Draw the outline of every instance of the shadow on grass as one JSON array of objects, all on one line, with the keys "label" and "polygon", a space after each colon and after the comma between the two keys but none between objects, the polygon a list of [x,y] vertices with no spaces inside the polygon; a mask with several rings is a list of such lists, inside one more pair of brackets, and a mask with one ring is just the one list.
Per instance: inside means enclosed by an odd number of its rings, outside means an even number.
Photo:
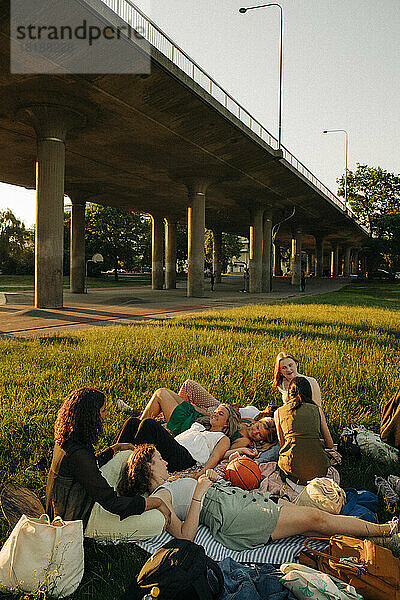
[{"label": "shadow on grass", "polygon": [[389,309],[400,309],[400,279],[398,283],[374,282],[353,283],[336,292],[296,299],[290,302],[293,304],[311,304],[315,303],[319,304],[337,306],[354,306]]},{"label": "shadow on grass", "polygon": [[[201,331],[207,330],[215,332],[220,331],[228,332],[234,334],[248,334],[260,336],[271,335],[278,337],[284,334],[288,336],[293,336],[303,340],[309,340],[314,341],[318,340],[331,341],[360,342],[361,338],[360,333],[366,333],[370,335],[364,337],[375,345],[389,349],[398,350],[399,344],[399,330],[393,329],[384,329],[364,325],[354,326],[348,323],[342,326],[346,329],[342,334],[340,330],[341,326],[333,323],[300,320],[291,327],[286,321],[282,322],[282,327],[277,326],[279,323],[279,319],[263,319],[261,323],[265,326],[256,327],[252,326],[240,326],[232,325],[235,319],[222,318],[218,318],[218,321],[211,317],[201,319],[201,323],[183,321],[179,322],[178,327]],[[339,328],[337,332],[331,333],[319,331],[306,331],[305,328],[323,328],[325,327]],[[393,341],[389,341],[386,337],[382,340],[369,338],[383,335],[393,336]],[[220,323],[221,320],[229,321],[224,324]],[[277,325],[273,327],[269,326],[273,323]],[[208,320],[209,323],[203,323]]]}]

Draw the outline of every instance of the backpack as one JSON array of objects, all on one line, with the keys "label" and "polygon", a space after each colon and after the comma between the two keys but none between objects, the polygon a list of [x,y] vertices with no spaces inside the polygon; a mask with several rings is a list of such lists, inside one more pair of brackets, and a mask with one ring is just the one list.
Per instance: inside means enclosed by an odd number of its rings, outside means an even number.
[{"label": "backpack", "polygon": [[205,554],[204,548],[188,540],[182,539],[173,539],[156,552],[144,565],[137,577],[127,589],[124,600],[142,600],[145,595],[150,593],[153,587],[157,587],[159,591],[158,600],[219,600],[224,588],[223,576],[219,565]]},{"label": "backpack", "polygon": [[361,455],[361,450],[358,444],[357,439],[357,431],[345,428],[340,437],[337,446],[337,450],[342,457],[346,457],[359,458]]},{"label": "backpack", "polygon": [[306,545],[309,538],[305,541],[305,549],[300,552],[299,560],[300,564],[306,565],[327,574],[353,586],[366,600],[400,600],[400,560],[395,558],[389,549],[376,545],[370,540],[364,540],[342,535],[334,535],[329,540],[329,546],[326,552],[321,552]]},{"label": "backpack", "polygon": [[390,401],[386,403],[382,411],[380,429],[380,436],[383,441],[392,446],[400,450],[400,386],[397,391]]}]

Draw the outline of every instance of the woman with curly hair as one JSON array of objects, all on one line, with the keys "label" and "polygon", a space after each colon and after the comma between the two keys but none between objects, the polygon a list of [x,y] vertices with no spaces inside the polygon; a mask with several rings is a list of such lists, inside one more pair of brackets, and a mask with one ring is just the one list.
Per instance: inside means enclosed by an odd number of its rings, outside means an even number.
[{"label": "woman with curly hair", "polygon": [[[109,512],[119,516],[120,521],[125,520],[134,515],[139,515],[151,509],[157,509],[154,513],[154,522],[161,533],[165,520],[169,521],[170,511],[162,500],[155,498],[145,498],[136,494],[129,497],[118,496],[102,475],[99,468],[106,463],[119,451],[132,449],[133,445],[129,443],[119,443],[112,445],[96,457],[93,446],[98,442],[107,413],[105,395],[95,388],[85,387],[71,392],[65,399],[58,413],[55,425],[55,443],[50,471],[48,476],[46,494],[46,510],[48,514],[58,515],[67,520],[81,519],[86,527],[93,507],[96,502]],[[133,529],[138,526],[135,522]]]},{"label": "woman with curly hair", "polygon": [[354,517],[334,515],[316,508],[300,506],[281,500],[276,504],[271,498],[268,492],[263,493],[256,490],[244,492],[241,488],[236,488],[226,481],[217,481],[218,475],[210,469],[197,480],[186,478],[168,481],[169,474],[166,463],[153,445],[142,445],[135,448],[122,471],[117,491],[125,496],[147,493],[164,501],[171,510],[171,519],[166,529],[173,537],[194,540],[199,522],[207,526],[215,538],[227,547],[238,551],[263,545],[271,541],[299,534],[310,535],[320,534],[326,536],[339,533],[363,538],[369,536],[383,536],[397,533],[398,527],[397,521],[380,525],[367,522]]}]

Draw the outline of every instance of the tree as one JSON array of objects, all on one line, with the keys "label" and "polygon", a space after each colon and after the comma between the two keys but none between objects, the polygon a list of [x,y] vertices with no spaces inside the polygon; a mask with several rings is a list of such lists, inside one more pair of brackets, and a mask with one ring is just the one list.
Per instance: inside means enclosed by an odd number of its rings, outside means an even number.
[{"label": "tree", "polygon": [[114,269],[116,281],[118,279],[117,270],[122,267],[129,269],[136,269],[142,266],[150,244],[150,235],[151,227],[149,217],[127,211],[121,210],[108,206],[90,204],[86,211],[86,231],[85,235],[86,245],[86,254],[89,259],[95,253],[101,253],[104,258],[103,268]]},{"label": "tree", "polygon": [[[381,169],[380,167],[375,168],[357,163],[357,168],[355,172],[348,171],[347,180],[347,197],[353,211],[368,228],[371,237],[382,237],[385,231],[383,224],[382,217],[388,214],[397,214],[400,210],[400,178],[399,176]],[[339,184],[338,195],[344,197],[345,178],[343,176],[337,180]]]},{"label": "tree", "polygon": [[[382,259],[388,267],[392,269],[398,264],[398,258],[399,248],[398,227],[400,212],[400,177],[394,173],[390,173],[380,168],[371,167],[357,163],[356,172],[348,171],[347,178],[347,197],[353,211],[363,224],[368,227],[370,239],[367,245],[369,252],[369,270],[374,270]],[[339,186],[338,195],[345,197],[345,179],[343,175],[338,181]]]},{"label": "tree", "polygon": [[34,269],[34,232],[26,229],[24,223],[15,216],[9,208],[0,212],[0,268],[3,273],[12,274],[25,274],[32,273]]},{"label": "tree", "polygon": [[[243,242],[239,236],[229,233],[222,233],[222,255],[221,259],[222,265],[222,270],[226,271],[228,264],[232,258],[240,255],[242,250]],[[211,230],[206,229],[205,238],[205,261],[209,268],[212,268],[213,260],[213,234]]]}]

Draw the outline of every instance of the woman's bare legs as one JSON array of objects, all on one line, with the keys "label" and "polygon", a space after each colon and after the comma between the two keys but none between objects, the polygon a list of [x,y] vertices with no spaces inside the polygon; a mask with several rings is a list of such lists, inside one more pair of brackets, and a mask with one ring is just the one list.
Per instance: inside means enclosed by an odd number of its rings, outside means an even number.
[{"label": "woman's bare legs", "polygon": [[179,394],[183,399],[192,403],[196,408],[196,410],[201,409],[198,411],[208,415],[215,410],[220,404],[210,393],[197,382],[193,380],[186,380],[182,385]]},{"label": "woman's bare legs", "polygon": [[174,392],[166,388],[161,388],[156,390],[140,417],[141,421],[147,418],[156,418],[161,413],[163,413],[166,421],[168,422],[173,412],[178,405],[185,401],[184,399]]},{"label": "woman's bare legs", "polygon": [[334,515],[315,508],[298,506],[285,501],[279,501],[282,505],[279,517],[278,522],[271,536],[272,540],[275,540],[299,534],[308,535],[319,535],[328,536],[336,534],[341,534],[364,538],[365,537],[375,537],[388,535],[393,533],[393,524],[389,523],[383,524],[377,524],[364,521],[355,517],[340,515]]}]

